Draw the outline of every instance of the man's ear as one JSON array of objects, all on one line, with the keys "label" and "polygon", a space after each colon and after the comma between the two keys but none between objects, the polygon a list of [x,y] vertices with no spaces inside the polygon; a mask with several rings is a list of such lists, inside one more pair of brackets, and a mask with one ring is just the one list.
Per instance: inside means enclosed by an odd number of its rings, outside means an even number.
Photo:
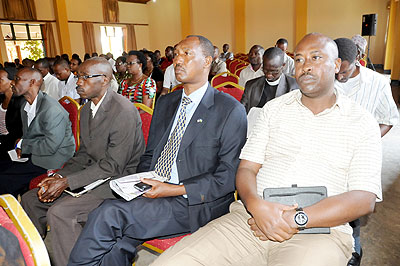
[{"label": "man's ear", "polygon": [[212,56],[207,56],[205,59],[205,63],[204,68],[209,68],[210,67],[213,60]]},{"label": "man's ear", "polygon": [[340,58],[337,58],[337,60],[336,58],[334,62],[335,66],[335,74],[339,73],[341,65],[341,61],[342,62]]}]

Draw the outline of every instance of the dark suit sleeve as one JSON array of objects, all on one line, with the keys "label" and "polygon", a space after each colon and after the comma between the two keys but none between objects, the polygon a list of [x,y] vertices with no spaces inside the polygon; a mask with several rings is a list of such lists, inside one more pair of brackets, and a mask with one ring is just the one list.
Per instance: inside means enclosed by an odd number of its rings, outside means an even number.
[{"label": "dark suit sleeve", "polygon": [[70,122],[67,117],[63,115],[61,111],[56,112],[56,111],[45,110],[39,114],[42,117],[36,117],[40,120],[38,121],[41,131],[44,135],[36,137],[32,139],[25,139],[23,135],[22,147],[21,145],[23,155],[24,154],[33,154],[39,156],[49,156],[55,154],[64,140],[66,130],[71,127]]},{"label": "dark suit sleeve", "polygon": [[246,110],[246,113],[250,112],[249,111],[249,101],[251,88],[250,90],[249,86],[249,82],[247,82],[245,86],[245,89],[240,102],[243,104]]},{"label": "dark suit sleeve", "polygon": [[233,192],[235,188],[235,178],[237,169],[239,162],[239,155],[246,139],[247,127],[247,117],[242,105],[237,104],[227,116],[220,138],[220,145],[218,153],[218,158],[217,165],[214,172],[210,173],[207,173],[184,180],[183,185],[184,184],[188,198],[189,205],[194,205],[213,201],[226,195]]},{"label": "dark suit sleeve", "polygon": [[[114,177],[122,174],[127,163],[135,156],[140,156],[140,154],[135,154],[135,150],[140,146],[144,147],[144,142],[139,121],[139,115],[132,112],[120,112],[117,117],[108,118],[114,120],[114,122],[110,128],[108,147],[105,153],[105,157],[100,159],[95,163],[86,167],[85,169],[67,175],[69,187],[73,190],[84,186],[97,180],[111,176]],[[67,164],[72,165],[77,160],[83,156],[83,150]],[[67,168],[60,171],[62,175],[68,171],[68,166]],[[135,134],[141,134],[141,137],[136,136]],[[136,142],[137,138],[141,141]],[[127,124],[126,121],[132,121]],[[85,145],[81,148],[85,149]]]}]

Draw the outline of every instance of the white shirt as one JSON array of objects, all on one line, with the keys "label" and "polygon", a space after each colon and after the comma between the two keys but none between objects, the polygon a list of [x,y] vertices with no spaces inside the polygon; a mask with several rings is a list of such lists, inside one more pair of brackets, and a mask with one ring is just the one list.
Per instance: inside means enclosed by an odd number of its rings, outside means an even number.
[{"label": "white shirt", "polygon": [[229,52],[221,53],[220,55],[220,59],[224,62],[226,62],[227,59],[233,60],[234,58],[234,57],[233,53],[228,51]]},{"label": "white shirt", "polygon": [[[360,190],[372,192],[377,196],[378,201],[382,200],[381,179],[381,168],[382,158],[380,130],[374,118],[365,110],[342,94],[337,93],[336,102],[333,106],[315,115],[301,103],[301,90],[295,90],[270,101],[262,108],[255,125],[239,157],[262,165],[256,177],[258,195],[262,197],[264,188],[289,187],[293,184],[300,186],[325,186],[329,197],[354,190]],[[352,235],[352,228],[347,224],[333,228]]]},{"label": "white shirt", "polygon": [[108,61],[110,64],[114,72],[117,72],[115,64],[116,64],[116,62],[113,58],[109,58],[111,59],[108,59]]},{"label": "white shirt", "polygon": [[[30,102],[26,102],[24,109],[24,110],[27,114],[28,126],[28,128],[35,117],[36,115],[36,111],[37,99],[38,97],[36,96],[34,101],[33,102],[31,106],[29,103]],[[17,148],[21,149],[23,139],[21,138],[19,142],[16,144]]]},{"label": "white shirt", "polygon": [[73,99],[79,99],[80,97],[76,90],[77,85],[76,84],[77,80],[72,72],[71,73],[69,77],[68,76],[67,82],[59,80],[58,86],[58,90],[59,98],[57,99],[60,99],[65,96],[68,96],[72,98]]},{"label": "white shirt", "polygon": [[341,83],[336,80],[335,86],[344,94],[370,112],[375,118],[379,124],[390,125],[396,125],[399,120],[399,113],[393,98],[389,81],[382,75],[372,70],[362,66],[360,66],[360,71],[359,75],[360,77],[358,86],[354,86],[352,82]]},{"label": "white shirt", "polygon": [[170,89],[171,89],[177,85],[181,83],[178,81],[177,80],[175,75],[174,68],[173,64],[172,64],[166,68],[164,75],[163,87]]},{"label": "white shirt", "polygon": [[289,56],[285,53],[284,60],[285,65],[283,69],[283,73],[289,76],[292,76],[292,78],[295,74],[295,69],[294,60]]},{"label": "white shirt", "polygon": [[2,108],[2,104],[0,102],[0,135],[7,135],[9,133],[6,127],[6,122],[5,120],[6,116],[6,112],[7,110]]},{"label": "white shirt", "polygon": [[265,75],[262,69],[262,64],[261,67],[256,71],[254,71],[250,63],[249,65],[240,72],[239,85],[243,87],[245,87],[246,82],[249,80],[254,79]]},{"label": "white shirt", "polygon": [[100,100],[96,106],[91,100],[91,104],[90,107],[92,111],[92,118],[94,118],[99,108],[105,97],[107,93],[107,90]]},{"label": "white shirt", "polygon": [[53,98],[57,100],[59,99],[58,86],[59,80],[54,76],[49,73],[43,78],[43,82],[42,85],[40,89],[47,94]]},{"label": "white shirt", "polygon": [[[190,98],[192,102],[186,106],[186,123],[184,127],[184,131],[185,130],[198,106],[207,90],[208,86],[208,82],[207,81],[204,85],[197,90],[193,92],[188,96],[186,95],[184,90],[182,90],[182,98],[186,97]],[[176,162],[176,158],[175,158],[171,171],[171,178],[168,183],[176,184],[180,184],[179,179],[177,167]],[[179,115],[182,106],[181,102],[176,113],[169,137],[171,136],[171,134],[176,126]]]}]

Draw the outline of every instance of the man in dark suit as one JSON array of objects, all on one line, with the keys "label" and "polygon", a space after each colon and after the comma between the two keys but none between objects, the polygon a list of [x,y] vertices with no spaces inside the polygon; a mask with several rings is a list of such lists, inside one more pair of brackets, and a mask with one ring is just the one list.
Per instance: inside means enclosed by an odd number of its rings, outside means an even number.
[{"label": "man in dark suit", "polygon": [[88,221],[70,256],[69,265],[131,265],[136,252],[136,247],[147,239],[193,232],[210,221],[228,212],[228,206],[234,200],[235,174],[239,162],[238,157],[246,137],[247,120],[244,108],[233,98],[212,88],[207,81],[214,50],[212,43],[202,36],[189,36],[178,44],[175,51],[174,66],[177,79],[184,84],[184,89],[164,96],[159,99],[152,120],[146,153],[142,156],[138,169],[141,172],[153,170],[170,180],[165,183],[152,180],[142,180],[153,188],[142,196],[128,202],[121,200],[106,201],[89,215]]},{"label": "man in dark suit", "polygon": [[252,107],[263,107],[267,102],[288,92],[299,88],[295,79],[283,73],[285,53],[280,49],[276,47],[271,47],[264,52],[263,59],[263,68],[264,76],[247,81],[245,86],[245,90],[241,100],[241,103],[245,106],[247,114]]},{"label": "man in dark suit", "polygon": [[114,197],[107,182],[78,198],[73,197],[63,192],[66,188],[73,190],[81,188],[97,180],[109,177],[117,177],[135,173],[139,160],[145,149],[140,117],[135,107],[125,98],[112,91],[110,84],[112,76],[112,70],[108,61],[103,58],[93,58],[83,62],[78,71],[77,91],[81,97],[92,100],[84,106],[81,111],[80,130],[80,146],[77,154],[66,163],[64,167],[55,176],[46,178],[39,184],[40,188],[32,190],[24,194],[22,198],[22,205],[39,231],[42,236],[46,236],[46,225],[50,225],[53,265],[66,265],[71,250],[82,229],[82,225],[86,222],[88,213],[94,209],[105,199]]},{"label": "man in dark suit", "polygon": [[71,125],[68,114],[62,106],[54,99],[39,90],[43,80],[41,73],[38,70],[30,68],[24,68],[19,70],[11,84],[14,95],[18,96],[23,95],[27,102],[21,108],[21,114],[23,129],[23,135],[21,140],[17,141],[16,150],[19,158],[22,155],[30,159],[26,162],[3,162],[0,166],[0,194],[10,193],[15,195],[26,190],[31,179],[41,174],[46,173],[47,169],[55,169],[59,168],[69,159],[73,156],[75,149],[75,142],[72,134]]}]

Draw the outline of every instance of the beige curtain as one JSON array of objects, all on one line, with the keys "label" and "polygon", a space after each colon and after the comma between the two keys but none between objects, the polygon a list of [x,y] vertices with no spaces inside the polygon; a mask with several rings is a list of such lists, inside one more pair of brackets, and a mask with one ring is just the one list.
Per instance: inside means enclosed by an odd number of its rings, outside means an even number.
[{"label": "beige curtain", "polygon": [[47,57],[54,57],[57,55],[56,46],[53,29],[52,25],[50,22],[46,22],[48,23],[42,24],[42,30],[44,37],[44,42],[46,50]]},{"label": "beige curtain", "polygon": [[89,22],[83,22],[82,25],[83,40],[84,40],[85,53],[87,53],[91,54],[94,52],[96,52],[96,48],[94,34],[94,28],[93,23]]},{"label": "beige curtain", "polygon": [[127,27],[127,49],[128,51],[133,50],[137,50],[136,38],[134,25],[130,24],[128,24]]},{"label": "beige curtain", "polygon": [[119,22],[119,11],[118,0],[102,0],[103,12],[103,18],[105,23],[112,23]]},{"label": "beige curtain", "polygon": [[34,2],[34,0],[2,0],[2,4],[4,12],[4,17],[7,19],[14,19],[33,20],[37,20],[36,10]]}]

